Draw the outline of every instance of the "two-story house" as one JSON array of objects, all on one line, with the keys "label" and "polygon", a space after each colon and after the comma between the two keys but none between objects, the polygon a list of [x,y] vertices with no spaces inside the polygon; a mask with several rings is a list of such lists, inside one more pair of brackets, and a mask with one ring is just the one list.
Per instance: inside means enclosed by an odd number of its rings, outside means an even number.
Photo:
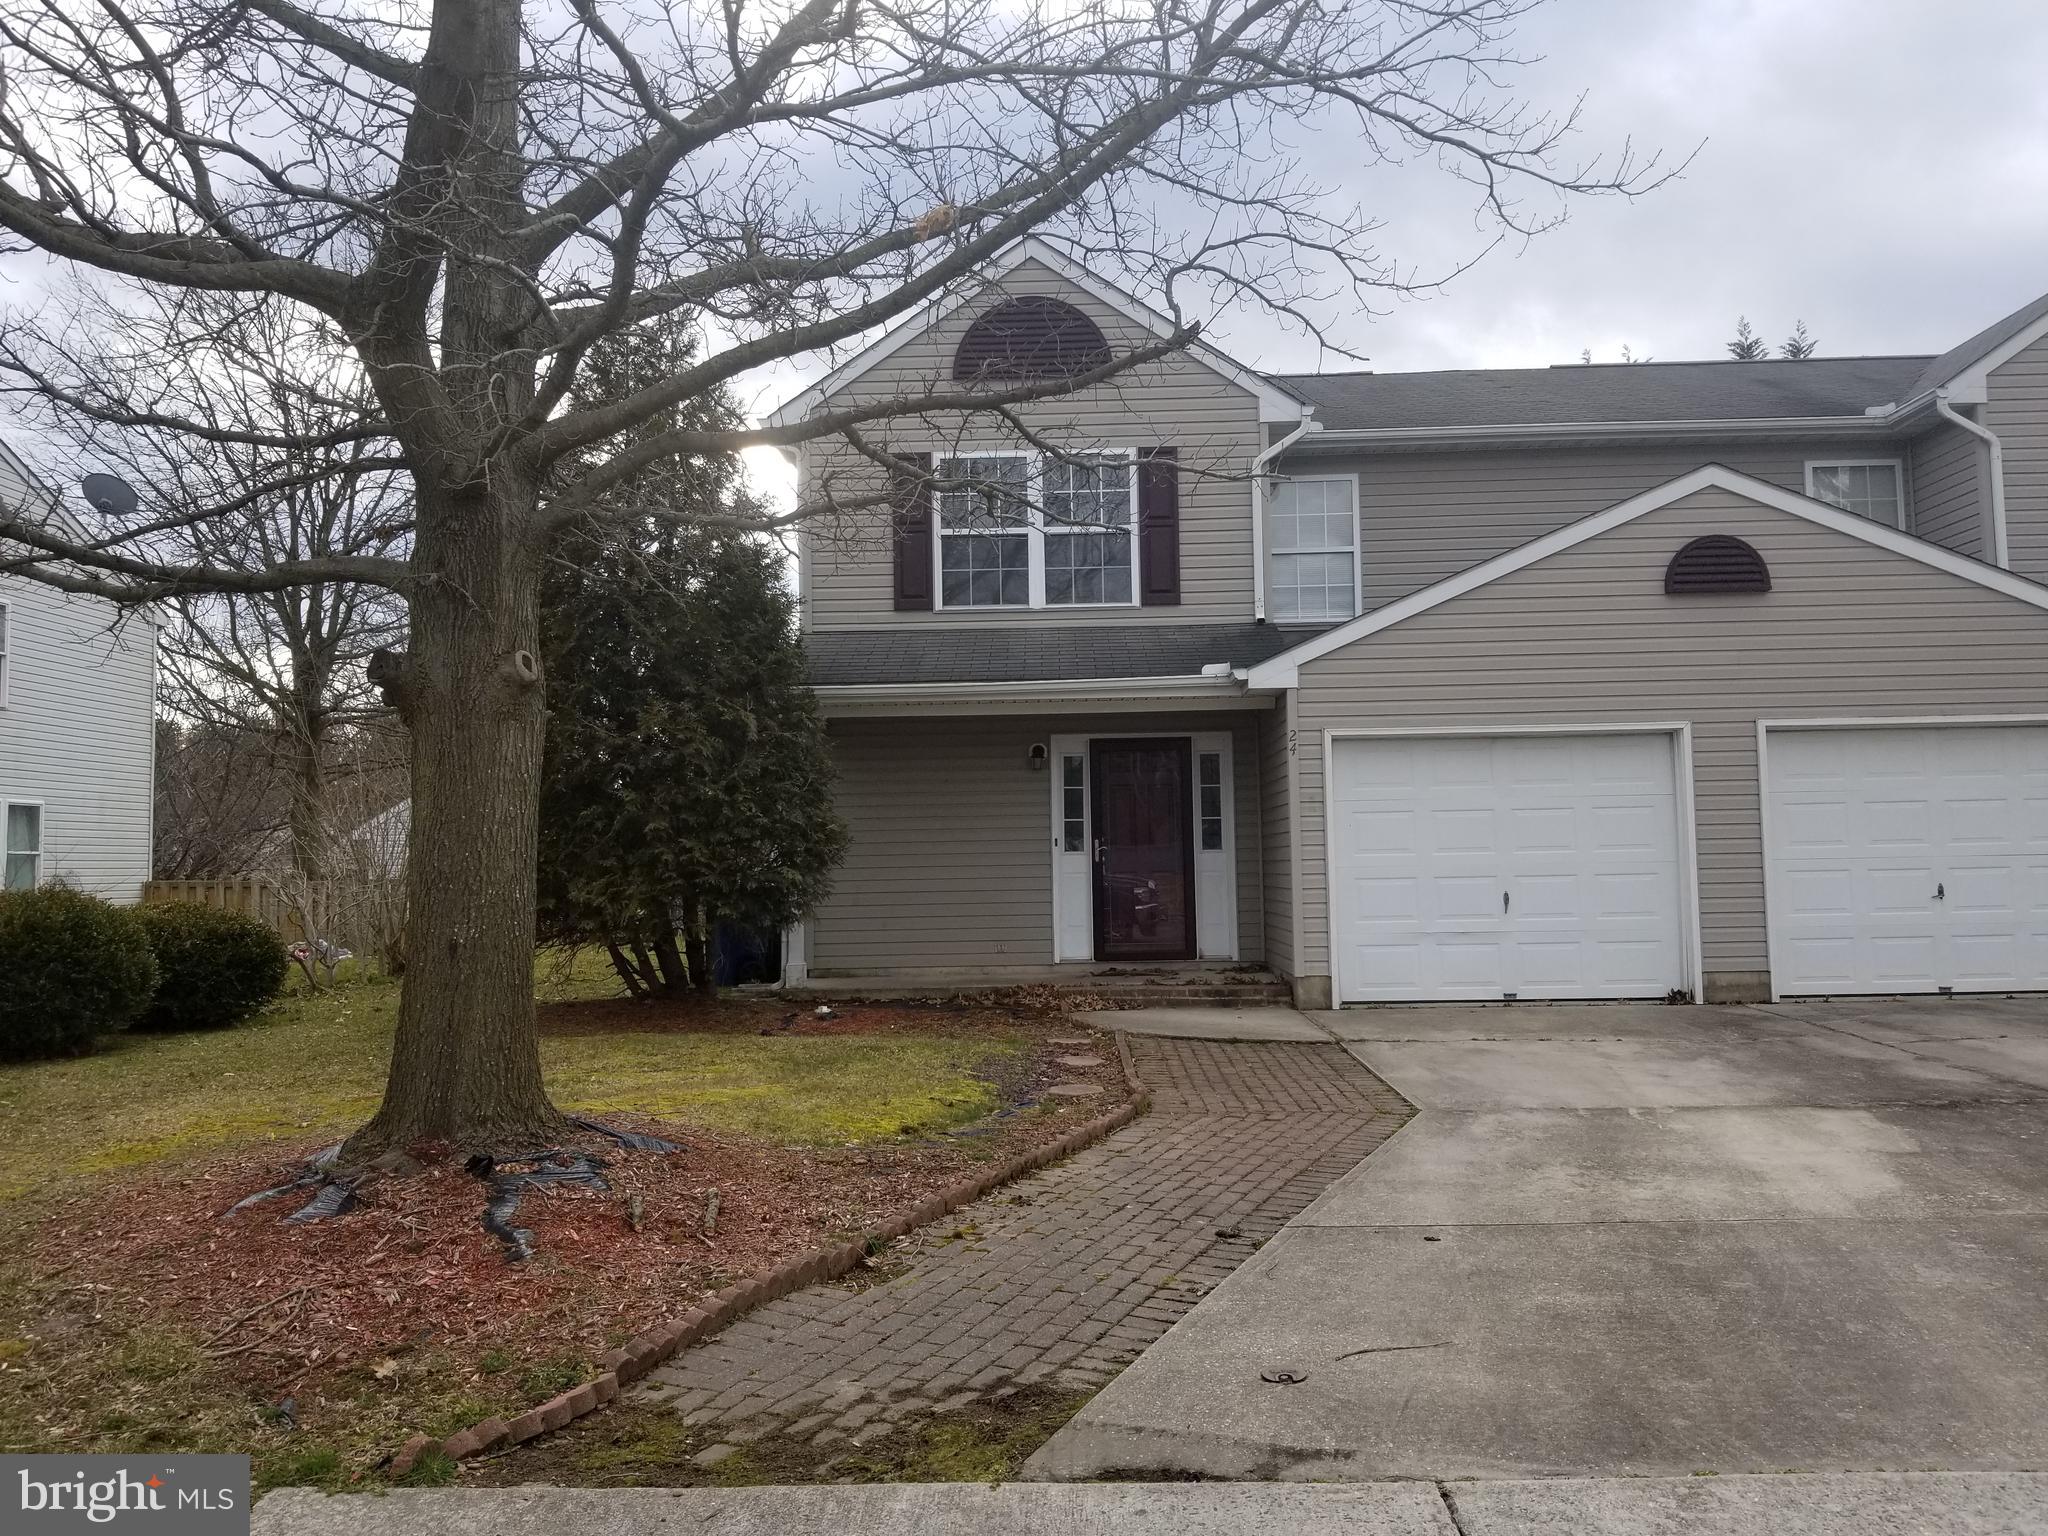
[{"label": "two-story house", "polygon": [[[135,902],[151,872],[157,627],[148,612],[125,614],[103,599],[68,594],[18,575],[0,575],[0,840],[0,888],[16,890],[58,881],[119,902]],[[52,492],[11,452],[0,445],[0,496],[9,508],[47,517],[74,536],[83,536]]]},{"label": "two-story house", "polygon": [[[2048,492],[2048,296],[1941,355],[1374,374],[1261,375],[1203,344],[1001,419],[899,418],[873,438],[930,478],[900,474],[897,517],[812,525],[799,548],[804,624],[853,839],[834,894],[793,940],[793,975],[916,979],[965,970],[990,979],[1166,961],[1267,966],[1307,1005],[1398,1000],[1769,996],[2048,988]],[[780,422],[849,402],[1085,368],[1163,332],[1159,314],[1041,244],[1025,242],[964,293],[897,328],[781,409]],[[821,439],[799,456],[810,494],[886,473],[853,448]]]}]

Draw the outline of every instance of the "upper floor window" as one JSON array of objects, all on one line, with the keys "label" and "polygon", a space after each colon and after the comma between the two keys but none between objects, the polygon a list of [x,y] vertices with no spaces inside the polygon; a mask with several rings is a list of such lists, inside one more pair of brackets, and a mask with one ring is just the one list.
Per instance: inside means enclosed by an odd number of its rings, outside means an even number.
[{"label": "upper floor window", "polygon": [[1130,453],[1058,456],[1010,452],[939,459],[935,466],[940,608],[1132,605],[1137,515],[1136,477]]},{"label": "upper floor window", "polygon": [[1862,461],[1809,461],[1806,466],[1807,494],[1813,498],[1887,526],[1903,529],[1905,525],[1901,467],[1899,460],[1870,460]]},{"label": "upper floor window", "polygon": [[0,855],[0,889],[11,891],[32,890],[40,883],[42,849],[42,807],[32,803],[10,803],[5,805],[4,830],[4,855]]},{"label": "upper floor window", "polygon": [[1356,615],[1359,601],[1358,521],[1356,513],[1357,482],[1354,476],[1284,479],[1276,484],[1270,503],[1270,573],[1267,614],[1276,622],[1318,622],[1346,620]]}]

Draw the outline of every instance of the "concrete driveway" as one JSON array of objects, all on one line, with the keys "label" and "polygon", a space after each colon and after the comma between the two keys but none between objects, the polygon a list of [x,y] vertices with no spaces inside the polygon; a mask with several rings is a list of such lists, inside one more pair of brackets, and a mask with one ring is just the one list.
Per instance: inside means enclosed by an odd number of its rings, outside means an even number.
[{"label": "concrete driveway", "polygon": [[1272,1240],[1048,1443],[1032,1464],[1041,1477],[1079,1479],[1114,1470],[1298,1479],[1477,1478],[1809,1471],[2015,1470],[2048,1468],[2048,999],[1857,1002],[1749,1008],[1568,1007],[1406,1008],[1314,1016],[1421,1109],[1419,1116]]}]

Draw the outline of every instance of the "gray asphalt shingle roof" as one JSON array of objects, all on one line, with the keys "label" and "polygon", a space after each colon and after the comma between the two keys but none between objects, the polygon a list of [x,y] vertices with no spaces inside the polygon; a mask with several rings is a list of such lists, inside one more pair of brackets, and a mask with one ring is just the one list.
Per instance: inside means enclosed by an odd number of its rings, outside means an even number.
[{"label": "gray asphalt shingle roof", "polygon": [[2048,293],[1999,320],[1938,357],[1931,360],[1912,385],[1910,393],[1918,393],[1941,385],[2048,314]]},{"label": "gray asphalt shingle roof", "polygon": [[1271,376],[1272,381],[1317,407],[1317,419],[1330,430],[1658,421],[1727,420],[1862,415],[1868,407],[1902,401],[1931,362],[1926,355],[1742,362],[1720,361],[1384,373],[1287,374]]},{"label": "gray asphalt shingle roof", "polygon": [[812,684],[819,687],[911,683],[988,683],[1194,676],[1216,662],[1244,666],[1263,661],[1318,632],[1314,629],[1257,624],[1171,624],[1087,625],[1038,623],[1018,626],[923,626],[815,631],[805,636]]}]

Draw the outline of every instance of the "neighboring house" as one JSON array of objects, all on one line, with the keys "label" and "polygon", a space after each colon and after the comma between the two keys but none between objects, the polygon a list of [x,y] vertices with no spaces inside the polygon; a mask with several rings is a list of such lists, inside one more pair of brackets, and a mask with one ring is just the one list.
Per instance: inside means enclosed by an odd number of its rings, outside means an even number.
[{"label": "neighboring house", "polygon": [[[0,830],[4,830],[4,888],[21,889],[59,881],[118,902],[134,902],[151,874],[157,626],[146,612],[123,613],[105,600],[67,595],[21,576],[0,575]],[[15,455],[0,446],[0,499],[10,509],[41,513],[74,534],[79,532],[56,498]]]},{"label": "neighboring house", "polygon": [[[792,940],[792,975],[913,979],[966,970],[987,978],[1170,961],[1262,964],[1290,981],[1299,1002],[1639,997],[2048,989],[2048,586],[2048,296],[1940,356],[1263,376],[1204,346],[1019,413],[1036,441],[936,416],[869,431],[899,456],[929,455],[941,490],[903,484],[893,530],[854,518],[804,533],[798,569],[813,674],[833,739],[851,845],[832,896]],[[781,409],[777,422],[862,399],[1077,368],[1166,326],[1147,307],[1036,242],[1025,242],[963,295],[896,329]],[[875,486],[873,462],[828,439],[800,455],[807,488]]]}]

